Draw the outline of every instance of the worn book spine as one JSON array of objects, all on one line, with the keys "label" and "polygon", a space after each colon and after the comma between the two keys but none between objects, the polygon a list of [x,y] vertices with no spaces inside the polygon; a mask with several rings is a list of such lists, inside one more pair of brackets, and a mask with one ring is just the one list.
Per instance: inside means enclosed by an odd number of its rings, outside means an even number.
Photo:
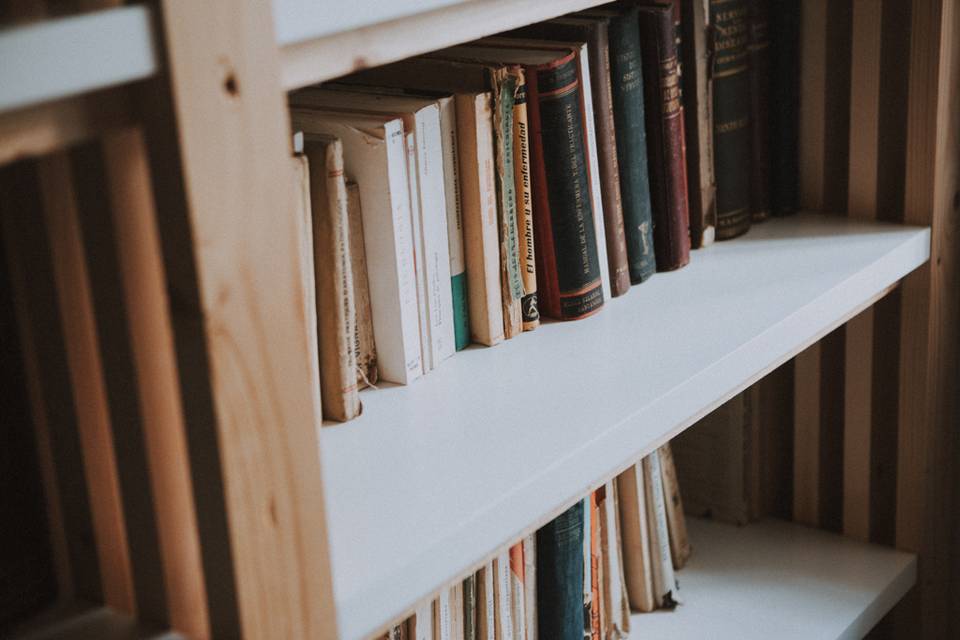
[{"label": "worn book spine", "polygon": [[630,629],[630,613],[627,597],[622,559],[622,543],[620,533],[617,489],[615,480],[605,483],[600,505],[600,524],[602,580],[601,589],[602,615],[603,621],[602,628],[604,640],[627,640]]},{"label": "worn book spine", "polygon": [[641,463],[637,463],[620,474],[617,479],[624,568],[624,574],[630,608],[640,612],[653,611],[654,605],[649,528],[648,524],[644,475]]},{"label": "worn book spine", "polygon": [[537,615],[537,583],[536,560],[536,548],[535,535],[530,535],[523,539],[524,573],[524,606],[527,640],[538,640]]},{"label": "worn book spine", "polygon": [[717,189],[717,239],[727,239],[741,235],[749,229],[751,221],[750,184],[751,171],[750,84],[747,44],[749,37],[747,6],[743,0],[711,0],[710,8],[714,39],[713,89],[714,93],[714,148]]},{"label": "worn book spine", "polygon": [[409,620],[410,634],[411,640],[436,640],[434,622],[434,600],[421,605],[416,609],[415,613]]},{"label": "worn book spine", "polygon": [[593,492],[583,499],[583,547],[581,555],[581,559],[583,566],[582,596],[583,618],[584,625],[583,630],[583,636],[585,640],[592,640],[592,605],[593,601],[592,580],[592,537],[591,524],[593,520]]},{"label": "worn book spine", "polygon": [[656,270],[654,246],[652,209],[648,165],[643,79],[637,7],[622,7],[622,13],[611,20],[609,31],[611,70],[611,82],[623,217],[630,278],[632,283],[639,283],[650,277]]},{"label": "worn book spine", "polygon": [[437,599],[433,602],[434,620],[434,632],[435,640],[451,640],[451,610],[450,589],[442,589]]},{"label": "worn book spine", "polygon": [[504,339],[503,309],[501,304],[499,235],[493,124],[492,118],[493,104],[491,93],[456,94],[459,160],[464,231],[464,246],[466,263],[468,306],[470,321],[471,341],[491,347]]},{"label": "worn book spine", "polygon": [[416,282],[417,306],[419,325],[421,359],[424,373],[431,371],[435,365],[430,334],[431,325],[427,297],[428,287],[426,269],[425,248],[423,242],[423,219],[421,213],[420,186],[417,169],[416,146],[415,134],[407,129],[404,134],[404,146],[406,157],[409,205],[411,213],[411,224],[413,235],[413,259]]},{"label": "worn book spine", "polygon": [[514,165],[514,101],[517,84],[523,80],[523,70],[519,67],[503,67],[494,73],[494,127],[496,138],[496,181],[499,198],[499,219],[501,274],[501,295],[505,336],[508,340],[522,332],[521,303],[524,291],[521,269],[521,256],[516,184]]},{"label": "worn book spine", "polygon": [[773,215],[786,215],[797,211],[799,199],[799,103],[800,57],[799,33],[801,20],[800,0],[770,0],[769,11],[770,43],[770,103],[776,107],[770,110],[768,126],[771,154],[771,208]]},{"label": "worn book spine", "polygon": [[447,224],[454,333],[454,345],[457,352],[470,344],[469,318],[466,272],[463,241],[463,218],[461,202],[457,139],[458,134],[455,99],[448,96],[437,101],[440,111],[440,124],[442,139],[444,190],[446,201]]},{"label": "worn book spine", "polygon": [[347,213],[350,241],[349,239],[355,313],[353,341],[357,370],[357,383],[359,388],[375,385],[378,379],[377,356],[374,335],[368,276],[363,235],[363,227],[361,203],[359,186],[354,182],[348,182],[346,186],[347,190]]},{"label": "worn book spine", "polygon": [[313,140],[308,136],[304,143],[304,151],[309,161],[313,225],[314,255],[321,380],[321,396],[324,418],[345,422],[360,414],[360,403],[357,384],[357,368],[354,346],[351,339],[355,332],[354,324],[356,317],[351,266],[346,187],[344,176],[342,145],[338,139]]},{"label": "worn book spine", "polygon": [[490,561],[478,572],[478,609],[479,637],[483,640],[499,640],[497,633],[497,614],[495,592],[495,581],[494,562]]},{"label": "worn book spine", "polygon": [[672,609],[679,603],[678,590],[670,552],[669,535],[666,512],[666,504],[658,455],[655,451],[642,460],[646,493],[648,522],[651,528],[651,561],[654,591],[654,605],[660,608]]},{"label": "worn book spine", "polygon": [[477,609],[477,573],[467,577],[463,582],[462,588],[464,640],[479,640],[478,630]]},{"label": "worn book spine", "polygon": [[516,184],[517,216],[520,235],[520,264],[523,287],[523,294],[520,307],[523,331],[531,331],[539,327],[540,321],[537,292],[536,267],[536,256],[533,221],[533,196],[530,169],[529,134],[529,124],[527,112],[526,79],[522,74],[518,79],[514,97],[514,169]]},{"label": "worn book spine", "polygon": [[591,492],[589,499],[589,504],[591,512],[590,525],[590,543],[589,547],[590,569],[590,586],[591,598],[589,616],[590,640],[601,640],[601,604],[600,585],[601,579],[600,568],[600,540],[599,509],[600,493],[604,490],[602,488]]},{"label": "worn book spine", "polygon": [[509,548],[511,616],[513,635],[514,640],[527,640],[525,607],[525,597],[524,593],[525,585],[524,577],[525,567],[522,542],[518,542]]},{"label": "worn book spine", "polygon": [[651,191],[653,209],[655,253],[658,272],[673,270],[688,264],[690,250],[689,217],[681,87],[672,8],[668,5],[639,6],[639,19],[642,53]]},{"label": "worn book spine", "polygon": [[513,629],[511,575],[509,551],[504,549],[493,561],[495,576],[496,630],[497,640],[514,640]]},{"label": "worn book spine", "polygon": [[584,630],[582,599],[583,569],[583,502],[579,501],[536,533],[537,563],[537,617],[538,637],[553,640],[582,640]]},{"label": "worn book spine", "polygon": [[707,246],[714,241],[716,226],[716,187],[714,173],[712,85],[711,67],[711,47],[712,41],[709,37],[709,11],[703,0],[682,0],[684,18],[682,28],[681,57],[683,69],[681,77],[683,89],[686,154],[688,177],[688,199],[689,203],[691,247],[695,249]]},{"label": "worn book spine", "polygon": [[451,640],[464,640],[464,621],[463,594],[463,582],[457,582],[449,588],[450,606],[450,636]]},{"label": "worn book spine", "polygon": [[670,443],[666,443],[657,450],[662,474],[662,482],[666,498],[666,511],[669,533],[671,557],[675,568],[680,569],[685,565],[691,554],[691,548],[688,537],[679,483],[671,448]]},{"label": "worn book spine", "polygon": [[748,0],[749,20],[749,55],[751,142],[752,155],[750,188],[751,216],[752,222],[762,222],[770,216],[770,171],[769,118],[770,46],[768,20],[768,0]]},{"label": "worn book spine", "polygon": [[580,91],[578,61],[572,52],[551,64],[535,68],[528,67],[528,113],[532,131],[531,141],[534,188],[534,217],[537,252],[538,289],[542,313],[561,320],[580,319],[598,311],[604,302],[593,215]]}]

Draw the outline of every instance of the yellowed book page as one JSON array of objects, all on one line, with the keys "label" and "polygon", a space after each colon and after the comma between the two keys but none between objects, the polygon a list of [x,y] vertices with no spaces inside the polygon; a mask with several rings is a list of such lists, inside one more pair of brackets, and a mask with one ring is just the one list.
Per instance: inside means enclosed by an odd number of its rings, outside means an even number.
[{"label": "yellowed book page", "polygon": [[351,266],[356,317],[354,325],[353,342],[357,368],[357,383],[359,388],[375,385],[378,379],[377,356],[374,335],[368,276],[363,237],[362,206],[359,186],[353,182],[347,182],[348,203],[347,207]]}]

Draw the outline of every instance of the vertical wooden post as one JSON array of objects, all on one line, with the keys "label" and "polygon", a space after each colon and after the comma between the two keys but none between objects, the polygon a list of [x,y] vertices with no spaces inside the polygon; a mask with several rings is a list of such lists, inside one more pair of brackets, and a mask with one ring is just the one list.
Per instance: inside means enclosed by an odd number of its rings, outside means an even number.
[{"label": "vertical wooden post", "polygon": [[[179,369],[191,378],[181,379],[205,572],[224,576],[226,590],[210,589],[212,635],[252,638],[336,638],[336,619],[327,549],[317,430],[321,421],[313,404],[312,376],[289,159],[290,131],[269,2],[165,0],[158,3],[165,72],[139,98],[145,120],[158,215],[162,225],[184,222],[187,231],[174,237],[162,229]],[[218,472],[220,485],[199,477],[196,462],[207,459]],[[227,549],[210,548],[223,533],[228,537]],[[232,595],[236,618],[224,609]]]}]

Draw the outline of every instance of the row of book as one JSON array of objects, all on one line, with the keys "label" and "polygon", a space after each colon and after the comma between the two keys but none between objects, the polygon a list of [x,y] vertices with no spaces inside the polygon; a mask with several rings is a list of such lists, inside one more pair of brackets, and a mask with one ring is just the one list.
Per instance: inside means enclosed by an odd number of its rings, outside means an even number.
[{"label": "row of book", "polygon": [[[778,139],[777,161],[770,163],[771,132],[797,129],[787,121],[796,114],[794,76],[770,72],[769,42],[766,25],[767,3],[754,0],[679,0],[663,3],[626,0],[366,71],[290,94],[292,121],[299,148],[311,167],[302,171],[312,222],[324,416],[345,421],[360,414],[359,389],[380,380],[407,385],[471,343],[491,346],[538,327],[541,315],[565,321],[587,317],[658,271],[674,270],[688,264],[691,249],[744,233],[752,221],[793,210],[795,172],[773,169],[795,163],[796,143],[788,134]],[[778,20],[785,43],[779,49],[791,50],[790,20]],[[773,96],[777,109],[765,108]]]},{"label": "row of book", "polygon": [[534,640],[538,638],[562,640],[617,640],[629,637],[631,611],[646,612],[661,608],[673,609],[679,601],[675,571],[683,566],[691,554],[674,463],[668,443],[580,501],[536,532],[499,554],[473,575],[442,590],[438,597],[418,608],[415,614],[383,635],[384,640]]}]

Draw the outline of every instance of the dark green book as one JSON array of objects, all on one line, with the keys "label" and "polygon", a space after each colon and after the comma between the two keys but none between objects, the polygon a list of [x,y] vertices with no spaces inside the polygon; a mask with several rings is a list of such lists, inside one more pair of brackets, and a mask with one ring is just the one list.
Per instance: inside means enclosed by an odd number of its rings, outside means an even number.
[{"label": "dark green book", "polygon": [[710,0],[711,22],[714,29],[713,101],[714,109],[714,152],[717,193],[717,227],[716,236],[718,240],[733,238],[747,232],[751,222],[750,184],[752,155],[750,121],[750,83],[747,46],[749,37],[748,8],[745,0]]},{"label": "dark green book", "polygon": [[769,117],[771,214],[776,215],[785,215],[796,212],[798,208],[799,188],[798,182],[799,170],[798,146],[799,128],[799,42],[800,8],[799,0],[770,0],[769,13],[770,56],[770,102]]},{"label": "dark green book", "polygon": [[478,640],[477,609],[477,576],[475,574],[466,578],[463,582],[463,610],[464,640]]},{"label": "dark green book", "polygon": [[538,531],[536,535],[537,554],[537,620],[539,637],[552,640],[583,640],[584,628],[583,599],[583,580],[584,576],[583,557],[584,514],[582,499]]}]

